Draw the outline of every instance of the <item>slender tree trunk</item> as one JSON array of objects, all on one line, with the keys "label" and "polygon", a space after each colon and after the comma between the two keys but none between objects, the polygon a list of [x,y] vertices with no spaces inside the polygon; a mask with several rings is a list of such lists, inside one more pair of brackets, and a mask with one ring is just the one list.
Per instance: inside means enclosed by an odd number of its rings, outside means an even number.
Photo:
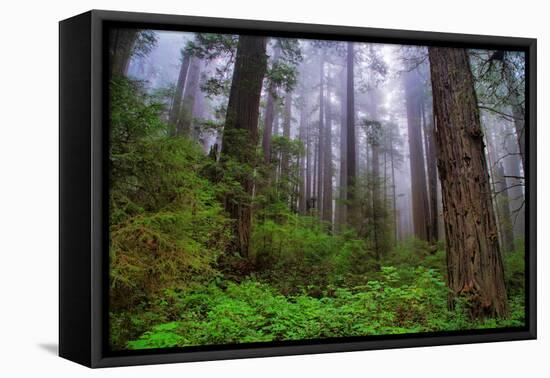
[{"label": "slender tree trunk", "polygon": [[266,38],[262,37],[241,35],[239,39],[226,117],[221,155],[224,160],[233,159],[247,168],[244,173],[239,174],[237,178],[245,195],[229,196],[225,201],[225,209],[233,220],[233,249],[245,257],[249,257],[249,243],[252,219],[252,206],[251,202],[254,186],[253,174],[256,163],[256,148],[258,141],[258,122],[260,98],[263,79],[266,72]]},{"label": "slender tree trunk", "polygon": [[380,207],[381,203],[380,192],[380,176],[379,145],[377,140],[371,144],[372,152],[372,227],[372,231],[376,260],[379,262],[381,258],[380,231]]},{"label": "slender tree trunk", "polygon": [[345,67],[342,71],[340,102],[340,159],[339,182],[339,200],[336,207],[337,212],[336,223],[339,228],[346,222],[346,199],[347,171],[346,155],[347,141],[347,119],[346,115],[347,105],[346,99],[347,83],[346,81],[347,75]]},{"label": "slender tree trunk", "polygon": [[196,57],[192,57],[191,60],[188,75],[186,81],[187,81],[183,96],[183,99],[176,127],[176,135],[196,136],[192,129],[193,125],[193,111],[196,95],[199,90],[201,63],[200,59]]},{"label": "slender tree trunk", "polygon": [[[290,133],[292,114],[292,93],[288,92],[285,97],[285,105],[283,119],[283,137],[288,141],[290,141]],[[282,156],[282,166],[285,174],[289,173],[288,172],[290,160],[289,162],[289,151],[284,150]]]},{"label": "slender tree trunk", "polygon": [[[267,164],[269,164],[271,160],[271,139],[273,131],[273,124],[275,109],[274,110],[275,105],[274,92],[275,88],[270,84],[267,91],[266,106],[265,110],[264,127],[262,142],[262,147],[263,151],[264,161]],[[280,57],[280,49],[278,45],[274,47],[274,54],[272,60],[272,64],[276,64]]]},{"label": "slender tree trunk", "polygon": [[520,171],[521,163],[521,159],[519,155],[519,150],[515,136],[515,132],[506,127],[505,154],[503,160],[506,179],[506,184],[508,188],[511,218],[513,227],[514,237],[518,238],[525,236],[525,225],[524,221],[525,217],[524,211],[525,207],[525,199],[523,191],[523,177]]},{"label": "slender tree trunk", "polygon": [[519,150],[524,172],[527,166],[526,164],[525,137],[525,109],[520,100],[520,92],[524,92],[525,88],[519,88],[518,85],[513,78],[514,73],[512,67],[503,59],[504,68],[503,69],[508,90],[509,100],[511,102],[512,112],[514,119],[514,124]]},{"label": "slender tree trunk", "polygon": [[176,86],[172,103],[170,110],[168,122],[172,128],[174,135],[176,130],[176,126],[179,117],[182,99],[191,58],[189,54],[184,52],[182,55],[182,61]]},{"label": "slender tree trunk", "polygon": [[353,224],[357,221],[354,208],[356,205],[354,202],[355,197],[354,192],[356,177],[356,147],[355,124],[354,71],[354,42],[347,42],[347,105],[346,112],[347,116],[346,151],[347,155],[346,162],[347,166],[346,175],[347,205],[347,210],[348,222]]},{"label": "slender tree trunk", "polygon": [[492,202],[495,218],[500,246],[504,246],[503,225],[501,212],[502,208],[499,207],[497,195],[498,189],[501,185],[499,177],[500,177],[498,170],[498,161],[496,147],[495,137],[490,128],[487,128],[487,133],[485,134],[486,140],[486,155],[489,173],[489,181],[491,189]]},{"label": "slender tree trunk", "polygon": [[491,200],[491,193],[477,99],[466,49],[430,47],[429,53],[435,120],[435,134],[437,150],[439,176],[441,181],[447,249],[447,264],[448,284],[454,294],[449,303],[452,309],[454,305],[454,296],[465,297],[468,301],[472,318],[481,318],[487,316],[505,316],[507,312],[507,296],[505,287],[502,260],[499,246],[496,222]]},{"label": "slender tree trunk", "polygon": [[333,200],[332,181],[333,176],[332,157],[332,119],[330,99],[330,87],[327,82],[326,90],[327,92],[325,98],[325,111],[324,134],[324,155],[323,194],[323,221],[327,222],[330,226],[329,226],[332,230],[332,223],[333,213],[332,204]]},{"label": "slender tree trunk", "polygon": [[433,117],[429,117],[426,113],[425,103],[423,100],[422,107],[422,111],[423,129],[425,149],[427,173],[428,185],[429,210],[430,214],[429,219],[429,239],[431,243],[435,243],[439,239],[438,232],[438,211],[437,188],[437,160],[434,146],[433,123]]},{"label": "slender tree trunk", "polygon": [[[380,144],[381,130],[374,126],[370,134],[367,128],[365,131],[365,145],[370,145],[372,154],[371,197],[371,211],[372,217],[371,221],[372,238],[374,246],[375,255],[377,262],[380,262],[383,253],[381,225],[383,221],[381,212],[384,200],[381,197],[380,157]],[[379,122],[378,106],[379,102],[379,97],[377,92],[373,91],[370,96],[370,100],[368,106],[371,121],[375,121]]]},{"label": "slender tree trunk", "polygon": [[279,136],[279,130],[280,116],[280,112],[278,108],[276,107],[275,106],[274,114],[273,125],[273,129],[272,136]]},{"label": "slender tree trunk", "polygon": [[424,152],[422,140],[421,117],[421,84],[418,75],[415,71],[407,72],[405,80],[405,85],[406,107],[408,130],[408,135],[410,158],[410,165],[413,221],[414,233],[418,239],[429,241],[428,228],[429,212],[428,205],[426,176],[424,161]]},{"label": "slender tree trunk", "polygon": [[514,248],[514,244],[512,223],[512,219],[510,211],[508,190],[505,177],[504,176],[504,169],[503,165],[500,161],[495,168],[496,174],[495,176],[496,188],[497,193],[495,198],[499,215],[502,238],[502,246],[504,252],[511,252]]},{"label": "slender tree trunk", "polygon": [[312,145],[310,125],[307,123],[306,134],[306,198],[305,196],[306,202],[306,211],[308,214],[312,205],[311,201],[313,193],[312,190],[313,173],[312,170]]},{"label": "slender tree trunk", "polygon": [[399,238],[398,237],[399,233],[398,232],[397,207],[396,198],[396,187],[395,174],[394,153],[394,149],[393,142],[392,133],[390,133],[389,148],[390,146],[390,165],[391,169],[392,189],[392,194],[393,216],[394,238],[394,246],[396,246]]},{"label": "slender tree trunk", "polygon": [[291,140],[290,135],[291,122],[292,114],[291,115],[292,107],[292,93],[288,92],[285,97],[285,102],[283,118],[283,137],[285,138],[287,145],[287,149],[285,147],[281,153],[281,182],[282,190],[286,203],[290,199],[292,192],[290,191],[291,187],[290,157],[290,151],[288,150],[289,144]]},{"label": "slender tree trunk", "polygon": [[324,156],[326,151],[324,124],[324,110],[325,102],[324,97],[325,75],[324,71],[325,59],[324,53],[322,53],[319,62],[320,73],[319,96],[319,121],[318,136],[319,140],[318,149],[318,162],[317,166],[318,170],[318,178],[317,188],[318,192],[317,196],[318,210],[318,215],[320,219],[323,219],[324,205],[324,171]]},{"label": "slender tree trunk", "polygon": [[303,144],[305,148],[304,154],[300,156],[299,162],[300,162],[299,166],[300,172],[298,206],[299,213],[302,215],[306,215],[307,207],[307,180],[308,146],[308,142],[306,134],[307,132],[307,100],[305,105],[304,103],[300,111],[300,119],[298,135],[299,139]]}]

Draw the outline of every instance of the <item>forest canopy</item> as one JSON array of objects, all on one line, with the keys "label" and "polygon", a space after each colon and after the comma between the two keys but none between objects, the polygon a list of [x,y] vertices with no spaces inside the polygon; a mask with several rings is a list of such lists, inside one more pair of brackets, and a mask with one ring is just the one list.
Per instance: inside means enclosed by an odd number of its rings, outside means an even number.
[{"label": "forest canopy", "polygon": [[175,347],[517,327],[525,326],[525,56],[522,52],[214,34],[112,28],[109,40],[109,252],[110,270],[109,311],[110,345],[113,350]]}]

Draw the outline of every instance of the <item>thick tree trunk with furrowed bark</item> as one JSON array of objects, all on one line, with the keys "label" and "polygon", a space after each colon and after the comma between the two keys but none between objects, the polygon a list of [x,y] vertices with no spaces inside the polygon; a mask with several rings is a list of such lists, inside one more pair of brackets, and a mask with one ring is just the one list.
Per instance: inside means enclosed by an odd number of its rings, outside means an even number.
[{"label": "thick tree trunk with furrowed bark", "polygon": [[245,195],[231,196],[225,199],[225,207],[233,221],[233,249],[244,257],[248,257],[252,215],[253,175],[253,171],[256,165],[256,148],[258,141],[258,123],[260,99],[262,84],[266,71],[266,37],[247,36],[243,35],[239,39],[226,117],[221,156],[222,160],[233,159],[249,168],[237,177]]},{"label": "thick tree trunk with furrowed bark", "polygon": [[466,49],[430,47],[429,53],[435,120],[435,135],[437,148],[438,170],[441,182],[447,249],[447,262],[448,284],[454,294],[449,303],[452,309],[455,297],[467,298],[472,318],[482,318],[486,316],[505,316],[507,312],[507,297],[505,287],[502,261],[494,212],[491,200],[491,191],[478,106]]}]

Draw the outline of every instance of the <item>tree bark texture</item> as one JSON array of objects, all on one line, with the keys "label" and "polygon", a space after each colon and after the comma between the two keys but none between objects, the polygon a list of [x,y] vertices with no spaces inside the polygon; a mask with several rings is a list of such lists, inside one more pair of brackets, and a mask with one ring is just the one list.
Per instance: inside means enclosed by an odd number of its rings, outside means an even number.
[{"label": "tree bark texture", "polygon": [[256,165],[256,148],[258,141],[258,123],[260,99],[263,79],[265,75],[267,66],[266,47],[266,37],[260,37],[243,35],[239,37],[235,64],[226,116],[221,157],[225,160],[234,159],[239,163],[247,166],[246,172],[238,174],[237,178],[241,185],[244,195],[230,195],[225,200],[225,209],[234,221],[233,226],[233,248],[244,257],[249,257],[249,243],[252,219],[253,172]]},{"label": "tree bark texture", "polygon": [[483,133],[481,128],[478,105],[466,49],[430,47],[429,53],[435,120],[435,136],[437,148],[438,170],[441,182],[447,250],[447,262],[448,284],[454,294],[449,303],[452,308],[456,296],[467,298],[472,318],[481,318],[487,316],[505,316],[507,312],[507,298],[495,216],[492,204],[488,169],[484,150]]}]

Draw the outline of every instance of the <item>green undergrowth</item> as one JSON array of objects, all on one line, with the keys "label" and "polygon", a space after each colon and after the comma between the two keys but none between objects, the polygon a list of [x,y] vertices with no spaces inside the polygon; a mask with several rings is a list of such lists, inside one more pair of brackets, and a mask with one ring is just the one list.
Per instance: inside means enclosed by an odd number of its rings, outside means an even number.
[{"label": "green undergrowth", "polygon": [[270,285],[250,280],[238,284],[222,281],[190,291],[167,291],[163,300],[157,303],[156,314],[164,312],[163,321],[151,321],[149,329],[125,345],[130,349],[156,348],[201,345],[261,342],[375,335],[382,335],[459,330],[483,328],[514,327],[523,325],[523,306],[518,296],[511,299],[511,316],[506,319],[493,319],[472,322],[459,302],[458,308],[452,312],[447,309],[447,289],[442,276],[437,270],[420,267],[413,269],[414,281],[410,284],[401,284],[401,274],[409,272],[393,267],[383,267],[380,272],[380,280],[369,281],[364,285],[351,288],[330,288],[318,299],[305,294],[285,296]]}]

